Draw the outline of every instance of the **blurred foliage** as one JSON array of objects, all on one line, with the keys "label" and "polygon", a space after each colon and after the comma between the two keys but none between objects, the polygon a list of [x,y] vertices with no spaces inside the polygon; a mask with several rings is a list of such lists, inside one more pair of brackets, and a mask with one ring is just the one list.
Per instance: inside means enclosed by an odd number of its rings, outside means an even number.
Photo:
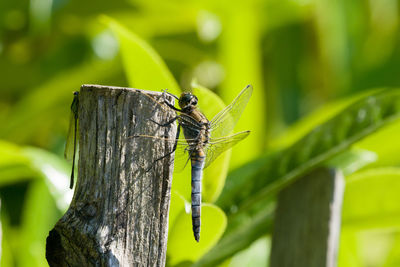
[{"label": "blurred foliage", "polygon": [[342,169],[346,175],[346,189],[344,198],[339,266],[398,266],[400,257],[399,226],[399,134],[400,92],[392,89],[400,86],[399,0],[343,1],[294,0],[202,1],[171,1],[141,0],[84,2],[75,0],[63,1],[0,1],[0,132],[1,266],[45,266],[45,239],[49,231],[67,208],[73,193],[68,189],[69,165],[62,157],[72,94],[81,84],[92,83],[156,90],[167,88],[175,93],[192,88],[199,96],[201,108],[209,118],[231,101],[246,84],[253,84],[254,93],[236,129],[253,131],[249,137],[205,171],[202,239],[200,244],[194,243],[186,207],[190,194],[188,173],[175,174],[171,204],[168,260],[170,265],[189,265],[193,261],[199,266],[220,264],[224,266],[264,266],[268,263],[271,230],[276,192],[318,165],[333,166]]}]

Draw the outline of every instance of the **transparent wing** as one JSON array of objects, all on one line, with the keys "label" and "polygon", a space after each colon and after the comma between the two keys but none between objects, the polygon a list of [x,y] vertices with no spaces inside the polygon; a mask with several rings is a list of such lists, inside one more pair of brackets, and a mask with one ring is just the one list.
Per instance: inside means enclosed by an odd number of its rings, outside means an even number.
[{"label": "transparent wing", "polygon": [[[196,144],[194,143],[198,141],[194,139],[184,139],[183,137],[178,139],[174,157],[174,170],[179,172],[184,170],[184,168],[188,165],[189,159],[190,148],[189,144]],[[148,139],[152,142],[167,142],[171,144],[171,145],[175,145],[176,139],[171,139],[146,135],[135,135],[128,138],[143,138]],[[152,162],[149,166],[153,164]],[[165,152],[168,153],[168,151]]]},{"label": "transparent wing", "polygon": [[69,127],[67,136],[67,140],[64,152],[64,157],[68,160],[73,160],[75,151],[76,141],[78,129],[78,94],[76,91],[74,94],[74,98],[71,105],[71,110],[70,114]]},{"label": "transparent wing", "polygon": [[203,126],[200,123],[190,116],[184,113],[180,113],[182,114],[178,115],[178,121],[182,127],[183,128],[189,128],[195,131],[201,131]]},{"label": "transparent wing", "polygon": [[250,133],[250,131],[243,131],[230,136],[222,137],[224,138],[211,139],[206,149],[206,159],[204,168],[206,168],[221,154],[227,150],[232,147],[240,141],[247,137]]},{"label": "transparent wing", "polygon": [[211,133],[211,138],[217,138],[222,137],[230,133],[233,129],[241,115],[249,100],[251,96],[253,88],[250,84],[245,88],[244,88],[231,104],[226,107],[213,118],[210,122]]},{"label": "transparent wing", "polygon": [[74,148],[74,141],[75,123],[74,114],[71,112],[69,123],[69,127],[68,131],[66,144],[65,146],[64,155],[65,159],[70,160],[68,161],[72,160],[73,156]]}]

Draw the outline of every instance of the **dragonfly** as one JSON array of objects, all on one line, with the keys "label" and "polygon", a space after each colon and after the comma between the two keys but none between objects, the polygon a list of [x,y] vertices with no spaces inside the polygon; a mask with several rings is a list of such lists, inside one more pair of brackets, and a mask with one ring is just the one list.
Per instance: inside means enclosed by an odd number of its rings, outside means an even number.
[{"label": "dragonfly", "polygon": [[[179,109],[172,104],[164,97],[163,104],[176,112],[176,116],[164,123],[160,123],[153,120],[150,120],[160,126],[165,127],[176,121],[178,121],[176,139],[169,139],[144,135],[138,135],[133,137],[138,137],[153,138],[153,140],[160,140],[169,141],[174,143],[173,149],[152,163],[151,169],[156,162],[174,153],[175,153],[174,162],[175,170],[182,170],[191,160],[191,203],[192,223],[193,233],[195,239],[198,243],[200,239],[201,217],[201,194],[203,170],[209,166],[218,156],[248,136],[251,131],[244,131],[234,134],[229,135],[232,131],[248,102],[251,96],[253,89],[251,85],[247,85],[233,101],[209,121],[205,115],[197,108],[198,99],[195,95],[189,92],[184,92],[178,97],[166,91],[165,92],[177,100],[179,105]],[[183,130],[184,138],[179,140],[181,128]]]},{"label": "dragonfly", "polygon": [[66,145],[65,147],[64,156],[67,160],[71,161],[72,159],[72,168],[70,180],[70,189],[72,189],[74,184],[74,179],[75,159],[77,143],[77,139],[78,119],[78,114],[79,96],[79,92],[75,91],[74,93],[74,97],[70,108],[71,110],[70,115],[69,128],[68,132]]}]

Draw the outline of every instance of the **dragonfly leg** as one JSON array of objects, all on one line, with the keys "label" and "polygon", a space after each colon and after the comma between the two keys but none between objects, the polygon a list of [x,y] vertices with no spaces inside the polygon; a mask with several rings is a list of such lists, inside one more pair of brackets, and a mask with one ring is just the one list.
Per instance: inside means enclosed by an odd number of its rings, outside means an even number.
[{"label": "dragonfly leg", "polygon": [[176,111],[181,112],[183,111],[177,108],[169,102],[166,98],[165,94],[167,94],[178,100],[179,100],[179,98],[173,94],[170,93],[165,90],[163,92],[164,104],[165,104],[170,108]]},{"label": "dragonfly leg", "polygon": [[165,127],[169,126],[170,124],[177,120],[178,116],[175,117],[165,123],[161,124],[151,119],[149,120],[152,122],[160,126]]},{"label": "dragonfly leg", "polygon": [[157,162],[165,158],[175,152],[177,147],[178,142],[180,133],[180,125],[178,124],[177,132],[176,134],[176,138],[173,149],[172,150],[161,157],[155,160],[151,165],[146,171],[147,172],[151,170],[155,165]]},{"label": "dragonfly leg", "polygon": [[167,94],[171,96],[177,100],[179,100],[179,98],[173,94],[169,92],[168,93],[168,89],[164,89],[163,92],[165,94]]}]

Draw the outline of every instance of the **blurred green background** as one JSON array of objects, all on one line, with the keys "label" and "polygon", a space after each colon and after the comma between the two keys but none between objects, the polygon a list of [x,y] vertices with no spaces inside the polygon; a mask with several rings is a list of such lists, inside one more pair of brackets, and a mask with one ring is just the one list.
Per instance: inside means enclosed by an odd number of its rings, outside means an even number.
[{"label": "blurred green background", "polygon": [[[161,73],[174,75],[169,79],[172,90],[189,89],[193,80],[217,93],[227,105],[248,83],[254,86],[254,94],[236,130],[252,130],[250,137],[234,149],[229,168],[228,182],[235,170],[241,170],[273,151],[279,151],[291,145],[312,128],[338,112],[348,103],[380,88],[394,88],[400,85],[399,0],[339,1],[305,0],[189,1],[130,0],[124,1],[31,0],[0,1],[0,194],[1,204],[1,266],[45,266],[45,237],[67,208],[73,193],[68,189],[70,164],[62,158],[66,137],[72,93],[83,84],[91,83],[159,90],[169,87],[164,81],[154,82]],[[399,123],[395,124],[352,146],[356,154],[354,162],[361,162],[358,167],[347,171],[347,187],[344,204],[339,266],[400,266],[400,190]],[[206,241],[197,254],[186,256],[197,248],[192,243],[185,252],[180,246],[179,216],[186,216],[172,209],[168,255],[169,265],[195,262],[218,241],[226,228],[230,230],[230,213],[217,208],[227,170],[218,174],[219,179],[204,196],[210,216],[221,216],[216,233],[204,233]],[[270,230],[265,229],[242,248],[221,259],[224,266],[267,266],[270,245]],[[153,48],[160,57],[150,57],[162,69],[154,73],[141,53],[152,54]],[[336,166],[351,168],[349,161],[340,160]],[[251,225],[252,216],[239,225]],[[180,206],[173,195],[172,208]],[[146,74],[137,70],[138,66],[150,71]],[[178,194],[181,185],[174,180]]]}]

